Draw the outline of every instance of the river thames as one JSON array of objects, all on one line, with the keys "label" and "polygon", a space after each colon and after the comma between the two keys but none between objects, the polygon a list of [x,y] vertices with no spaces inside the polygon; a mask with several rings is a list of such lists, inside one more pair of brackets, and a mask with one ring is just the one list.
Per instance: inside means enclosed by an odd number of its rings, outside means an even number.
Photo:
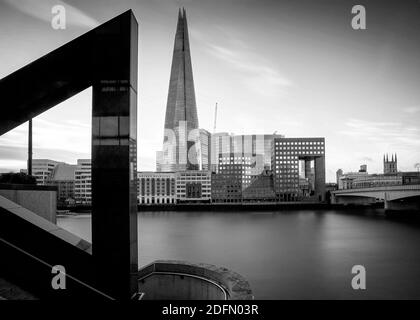
[{"label": "river thames", "polygon": [[[198,213],[182,211],[141,212],[138,217],[139,229],[139,267],[158,259],[169,259],[208,263],[228,268],[241,274],[249,281],[256,299],[420,299],[420,226],[419,219],[391,219],[386,217],[380,209],[359,211],[317,210],[294,210],[277,212],[273,211],[236,213],[232,212],[202,212]],[[89,215],[58,217],[58,225],[89,241],[91,240],[91,219]],[[353,276],[351,270],[354,265],[363,265],[366,270],[366,290],[353,290],[351,284]]]}]

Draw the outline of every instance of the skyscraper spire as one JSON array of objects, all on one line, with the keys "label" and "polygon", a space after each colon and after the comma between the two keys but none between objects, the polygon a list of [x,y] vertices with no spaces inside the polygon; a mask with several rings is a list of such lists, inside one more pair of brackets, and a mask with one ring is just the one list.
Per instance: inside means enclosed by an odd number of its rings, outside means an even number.
[{"label": "skyscraper spire", "polygon": [[193,130],[198,129],[198,118],[196,104],[194,84],[186,14],[186,10],[180,7],[179,11],[174,46],[166,110],[165,123],[165,131],[173,132],[176,139],[176,144],[169,140],[169,136],[165,133],[163,148],[164,157],[163,162],[169,165],[164,171],[169,171],[189,169],[194,169],[198,168],[198,164],[194,138],[191,133]]}]

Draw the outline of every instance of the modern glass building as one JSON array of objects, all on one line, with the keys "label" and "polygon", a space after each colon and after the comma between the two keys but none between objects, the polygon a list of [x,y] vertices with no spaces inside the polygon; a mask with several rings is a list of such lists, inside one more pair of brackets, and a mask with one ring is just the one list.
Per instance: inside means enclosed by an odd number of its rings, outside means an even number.
[{"label": "modern glass building", "polygon": [[220,155],[224,156],[232,154],[232,153],[238,156],[248,155],[252,157],[252,162],[254,163],[252,175],[260,174],[265,169],[271,169],[271,145],[274,138],[283,138],[283,135],[273,134],[236,135],[223,132],[219,133],[212,134],[211,145],[211,156],[212,172],[218,172],[218,163]]}]

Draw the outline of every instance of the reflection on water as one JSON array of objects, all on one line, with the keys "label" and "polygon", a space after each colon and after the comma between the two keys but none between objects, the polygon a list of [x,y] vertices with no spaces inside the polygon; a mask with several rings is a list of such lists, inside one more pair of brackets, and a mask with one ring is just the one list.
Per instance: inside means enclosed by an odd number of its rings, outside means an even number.
[{"label": "reflection on water", "polygon": [[[271,299],[376,298],[420,298],[420,226],[418,222],[390,220],[371,211],[361,215],[325,210],[307,211],[238,213],[228,212],[143,212],[139,213],[139,266],[144,265],[158,259],[172,259],[208,263],[226,267],[240,273],[248,279],[257,299]],[[59,218],[58,225],[90,241],[91,234],[90,215]],[[366,269],[367,277],[367,290],[354,291],[351,287],[352,265],[362,264]]]}]

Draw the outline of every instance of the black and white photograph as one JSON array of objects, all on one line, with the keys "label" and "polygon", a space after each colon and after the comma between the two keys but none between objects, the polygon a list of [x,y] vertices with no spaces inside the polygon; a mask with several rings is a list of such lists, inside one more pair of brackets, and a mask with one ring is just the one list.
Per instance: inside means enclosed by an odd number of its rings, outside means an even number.
[{"label": "black and white photograph", "polygon": [[0,0],[0,309],[11,300],[66,301],[128,301],[137,308],[152,306],[150,319],[217,319],[236,316],[246,319],[268,319],[263,303],[275,300],[420,300],[420,1],[331,0]]}]

